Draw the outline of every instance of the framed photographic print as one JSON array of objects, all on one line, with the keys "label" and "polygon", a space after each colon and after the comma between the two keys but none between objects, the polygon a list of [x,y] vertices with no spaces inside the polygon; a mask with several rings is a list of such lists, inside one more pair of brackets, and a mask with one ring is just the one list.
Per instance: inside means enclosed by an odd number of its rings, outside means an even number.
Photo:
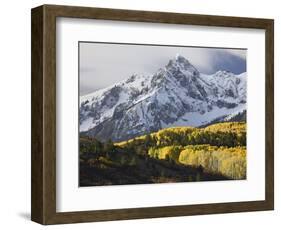
[{"label": "framed photographic print", "polygon": [[42,224],[53,224],[191,215],[268,210],[274,209],[274,66],[273,19],[263,19],[184,14],[50,5],[43,5],[32,10],[32,216],[32,220]]}]

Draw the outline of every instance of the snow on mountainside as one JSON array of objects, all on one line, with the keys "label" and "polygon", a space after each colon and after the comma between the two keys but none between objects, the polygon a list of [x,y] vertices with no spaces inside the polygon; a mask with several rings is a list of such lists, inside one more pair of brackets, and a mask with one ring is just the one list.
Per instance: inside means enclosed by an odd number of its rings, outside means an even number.
[{"label": "snow on mountainside", "polygon": [[246,73],[238,75],[225,71],[219,71],[211,75],[206,75],[201,73],[186,59],[182,56],[178,55],[163,68],[159,69],[155,74],[149,76],[133,75],[127,79],[114,85],[87,95],[80,97],[80,131],[103,141],[110,138],[114,141],[121,141],[158,130],[163,128],[177,126],[203,126],[219,118],[225,118],[233,116],[241,111],[246,111]]}]

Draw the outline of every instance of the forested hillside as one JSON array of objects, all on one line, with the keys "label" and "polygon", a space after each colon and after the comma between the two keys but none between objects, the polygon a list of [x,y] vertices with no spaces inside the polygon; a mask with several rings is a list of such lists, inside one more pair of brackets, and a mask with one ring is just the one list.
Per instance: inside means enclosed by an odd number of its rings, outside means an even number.
[{"label": "forested hillside", "polygon": [[157,183],[168,182],[203,181],[235,179],[246,179],[246,124],[242,122],[229,122],[215,124],[204,128],[179,127],[163,129],[157,132],[142,136],[126,141],[118,143],[114,143],[109,140],[103,143],[94,138],[85,136],[80,136],[80,186],[123,184]]}]

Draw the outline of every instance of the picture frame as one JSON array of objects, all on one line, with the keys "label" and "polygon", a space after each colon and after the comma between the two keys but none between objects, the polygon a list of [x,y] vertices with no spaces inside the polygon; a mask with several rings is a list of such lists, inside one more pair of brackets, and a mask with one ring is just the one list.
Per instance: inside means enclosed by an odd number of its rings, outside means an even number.
[{"label": "picture frame", "polygon": [[[149,218],[196,215],[269,210],[274,210],[274,21],[270,19],[248,18],[219,16],[187,14],[160,12],[139,11],[83,7],[51,5],[44,5],[32,9],[31,15],[32,29],[32,127],[32,143],[31,172],[32,176],[31,199],[31,219],[41,224],[62,224],[71,223]],[[160,23],[164,26],[172,24],[214,27],[256,29],[265,30],[265,139],[265,200],[193,204],[189,205],[177,205],[127,208],[98,210],[90,211],[80,211],[58,212],[56,207],[57,203],[57,197],[56,193],[57,183],[56,177],[57,171],[57,162],[56,149],[57,145],[56,132],[57,121],[56,116],[56,104],[57,90],[56,76],[57,60],[56,51],[57,47],[56,38],[57,29],[56,22],[57,18],[71,18],[151,23]]]}]

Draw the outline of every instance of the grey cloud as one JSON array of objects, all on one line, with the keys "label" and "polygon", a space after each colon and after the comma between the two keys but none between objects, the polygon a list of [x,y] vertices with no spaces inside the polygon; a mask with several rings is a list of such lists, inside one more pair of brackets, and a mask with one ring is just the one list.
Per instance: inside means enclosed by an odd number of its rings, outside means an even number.
[{"label": "grey cloud", "polygon": [[246,61],[242,56],[246,57],[246,50],[241,50],[208,48],[186,47],[157,46],[137,45],[115,44],[91,43],[84,43],[80,43],[80,67],[79,71],[80,79],[80,96],[108,86],[127,78],[134,73],[141,74],[153,74],[160,68],[165,66],[171,58],[172,59],[178,53],[185,57],[201,72],[209,74],[213,73],[220,69],[226,69],[236,73],[245,71]]}]

